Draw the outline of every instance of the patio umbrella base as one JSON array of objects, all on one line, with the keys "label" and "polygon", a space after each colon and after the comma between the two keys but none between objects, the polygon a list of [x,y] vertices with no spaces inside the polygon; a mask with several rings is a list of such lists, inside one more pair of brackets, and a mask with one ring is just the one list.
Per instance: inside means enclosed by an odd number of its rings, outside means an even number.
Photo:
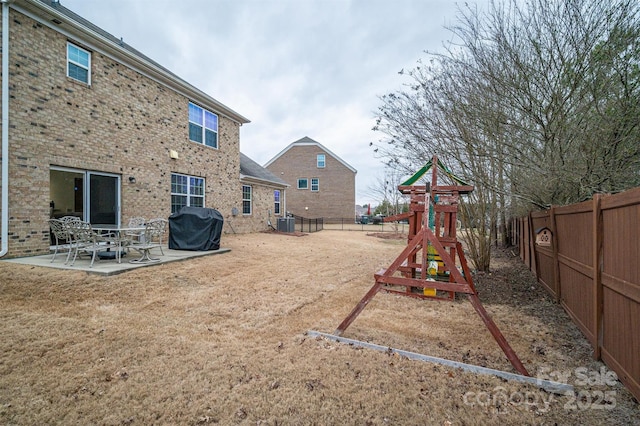
[{"label": "patio umbrella base", "polygon": [[[97,253],[97,256],[101,259],[116,259],[117,257],[117,251],[102,251]],[[120,257],[122,257],[126,256],[126,252],[125,251],[121,251],[120,253]]]}]

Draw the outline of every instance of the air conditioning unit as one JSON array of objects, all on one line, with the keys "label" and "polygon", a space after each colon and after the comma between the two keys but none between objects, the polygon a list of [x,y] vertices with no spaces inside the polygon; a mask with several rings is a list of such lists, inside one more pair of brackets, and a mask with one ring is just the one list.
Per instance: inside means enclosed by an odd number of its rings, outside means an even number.
[{"label": "air conditioning unit", "polygon": [[291,232],[289,233],[295,232],[295,218],[291,217],[288,217],[284,218],[279,218],[277,222],[277,230],[280,232]]}]

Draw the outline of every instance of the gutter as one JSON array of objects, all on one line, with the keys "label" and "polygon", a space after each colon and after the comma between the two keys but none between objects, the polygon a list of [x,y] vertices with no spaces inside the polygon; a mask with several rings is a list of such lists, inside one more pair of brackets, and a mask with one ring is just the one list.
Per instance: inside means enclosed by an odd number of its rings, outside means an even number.
[{"label": "gutter", "polygon": [[285,189],[291,186],[285,183],[268,180],[257,178],[253,176],[247,175],[240,173],[240,181],[251,183],[261,184],[266,186]]},{"label": "gutter", "polygon": [[1,216],[0,223],[1,231],[0,238],[1,240],[0,257],[6,256],[8,249],[8,224],[9,220],[8,203],[9,177],[8,169],[9,163],[9,62],[9,0],[0,0],[2,4],[2,73],[1,91],[2,126],[1,141],[2,147],[1,151],[2,155],[1,196],[0,206]]}]

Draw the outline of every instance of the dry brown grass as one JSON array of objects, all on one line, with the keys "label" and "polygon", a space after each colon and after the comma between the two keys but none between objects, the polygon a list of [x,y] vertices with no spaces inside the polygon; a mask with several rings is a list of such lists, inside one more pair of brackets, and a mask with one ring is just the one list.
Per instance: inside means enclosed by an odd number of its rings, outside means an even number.
[{"label": "dry brown grass", "polygon": [[[567,396],[550,395],[534,387],[326,341],[305,336],[307,329],[332,332],[373,283],[373,273],[389,264],[402,250],[405,241],[382,239],[356,232],[325,231],[301,237],[274,234],[224,235],[221,244],[232,249],[230,253],[137,270],[113,277],[99,277],[83,273],[0,263],[0,423],[7,424],[497,424],[638,424],[638,404],[620,384],[605,389],[615,392],[615,404],[587,409],[566,410]],[[511,367],[467,301],[433,302],[381,294],[377,296],[345,333],[347,337],[509,371]],[[595,372],[603,365],[592,360],[589,346],[558,305],[553,304],[516,259],[502,257],[494,273],[476,277],[481,299],[532,374],[542,367],[567,372],[581,366]],[[471,405],[470,393],[497,398],[496,402]],[[516,399],[519,394],[530,398],[524,403]],[[517,396],[507,402],[500,396]]]}]

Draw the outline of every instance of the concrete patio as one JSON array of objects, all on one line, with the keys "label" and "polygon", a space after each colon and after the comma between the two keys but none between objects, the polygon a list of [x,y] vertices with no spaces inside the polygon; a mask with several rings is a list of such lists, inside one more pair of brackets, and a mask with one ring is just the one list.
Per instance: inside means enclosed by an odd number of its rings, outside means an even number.
[{"label": "concrete patio", "polygon": [[227,248],[221,248],[217,250],[203,251],[172,250],[163,245],[163,256],[158,249],[153,250],[152,256],[160,260],[156,262],[138,263],[130,263],[130,260],[140,258],[139,252],[134,251],[122,257],[121,263],[114,259],[96,259],[92,267],[90,268],[91,258],[85,255],[77,258],[73,266],[65,264],[67,253],[58,253],[54,261],[51,263],[52,254],[8,259],[3,259],[0,261],[12,263],[37,266],[60,269],[83,271],[94,274],[107,276],[114,275],[139,268],[148,267],[205,256],[220,254],[232,251]]}]

